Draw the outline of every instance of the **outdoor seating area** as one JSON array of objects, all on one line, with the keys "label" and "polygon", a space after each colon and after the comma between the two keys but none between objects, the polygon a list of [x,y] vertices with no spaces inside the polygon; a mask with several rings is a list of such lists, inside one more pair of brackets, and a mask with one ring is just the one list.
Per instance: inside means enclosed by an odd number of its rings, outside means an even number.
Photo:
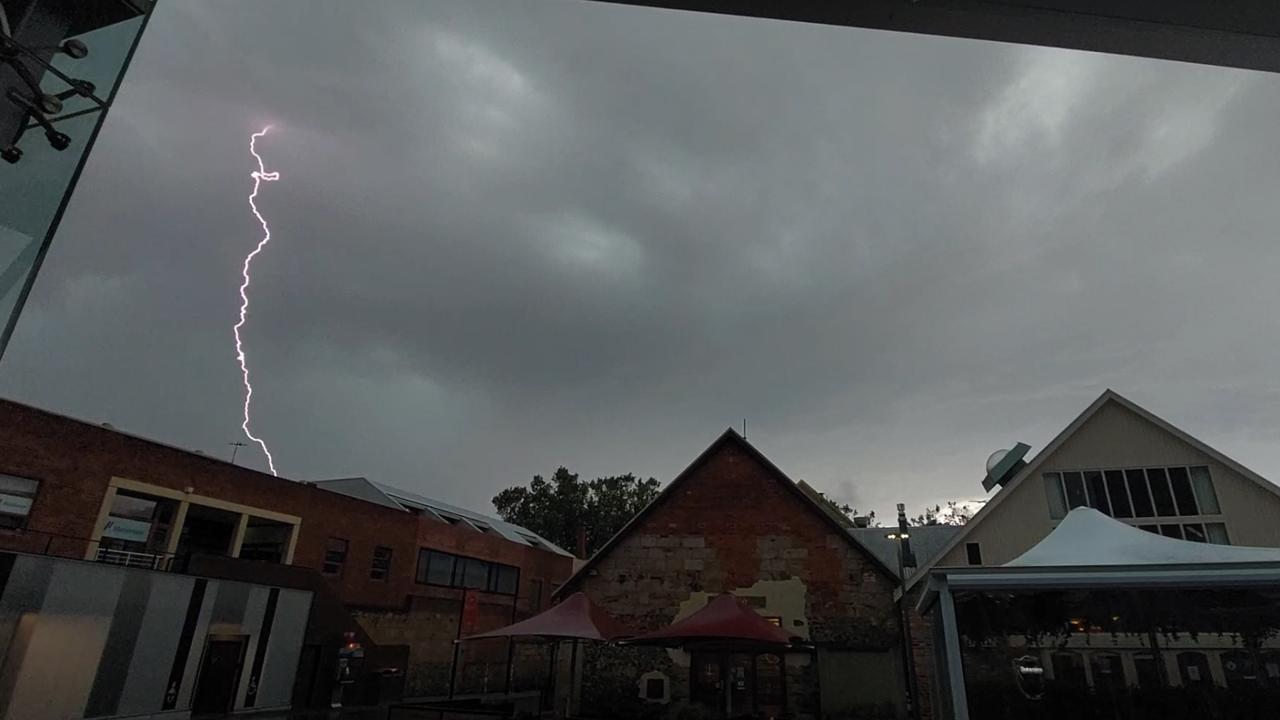
[{"label": "outdoor seating area", "polygon": [[1018,559],[998,568],[960,568],[934,572],[919,609],[934,616],[945,718],[1112,718],[1123,720],[1191,718],[1225,720],[1268,717],[1265,710],[1280,703],[1280,550],[1208,545],[1153,535],[1087,509],[1076,509],[1049,536]]}]

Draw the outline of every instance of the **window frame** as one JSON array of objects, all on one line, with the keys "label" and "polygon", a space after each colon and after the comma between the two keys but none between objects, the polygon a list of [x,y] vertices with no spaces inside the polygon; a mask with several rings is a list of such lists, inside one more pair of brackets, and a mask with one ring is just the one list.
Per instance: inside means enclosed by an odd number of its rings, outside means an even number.
[{"label": "window frame", "polygon": [[[1218,526],[1213,536],[1225,541],[1227,537],[1211,465],[1195,464],[1156,466],[1056,469],[1039,471],[1045,486],[1046,503],[1050,521],[1062,520],[1057,507],[1059,501],[1065,503],[1067,513],[1078,507],[1090,507],[1132,526],[1147,530],[1149,526],[1177,524],[1185,537],[1185,524],[1204,525],[1206,541],[1214,544],[1208,529],[1211,525]],[[1194,503],[1193,513],[1182,513],[1188,503]],[[1101,485],[1105,498],[1095,493],[1097,483]],[[1123,517],[1126,502],[1130,516]],[[1175,492],[1175,482],[1181,487]]]},{"label": "window frame", "polygon": [[[345,568],[347,559],[350,552],[350,540],[334,536],[329,536],[326,540],[324,552],[322,556],[321,574],[332,577],[341,577]],[[330,548],[332,541],[342,542],[341,558],[336,564],[336,570],[328,570],[329,566],[335,564],[330,559],[330,553],[335,551]]]},{"label": "window frame", "polygon": [[19,514],[0,510],[0,530],[25,530],[27,526],[32,513],[35,509],[43,483],[41,479],[4,473],[0,473],[0,480],[11,480],[35,484],[29,495],[23,490],[15,490],[14,492],[0,491],[5,495],[17,498],[25,498],[29,500],[25,513]]},{"label": "window frame", "polygon": [[[419,547],[418,558],[414,574],[415,583],[421,585],[472,590],[501,595],[518,596],[521,571],[520,567],[474,557],[461,555],[427,547]],[[444,558],[450,563],[447,582],[432,581],[431,577],[437,558]],[[500,589],[499,583],[503,569],[512,569],[516,575],[515,587],[509,592]],[[468,570],[474,563],[484,567],[484,578],[482,582],[475,576],[468,582]],[[480,581],[479,585],[467,584]]]},{"label": "window frame", "polygon": [[966,542],[965,547],[966,561],[969,566],[982,566],[983,562],[981,546],[981,542]]},{"label": "window frame", "polygon": [[[392,565],[394,557],[394,549],[386,546],[375,546],[371,555],[370,572],[369,579],[372,581],[383,582],[387,582],[391,573]],[[385,560],[384,567],[379,567],[380,551],[385,551]],[[380,570],[381,575],[378,574]]]}]

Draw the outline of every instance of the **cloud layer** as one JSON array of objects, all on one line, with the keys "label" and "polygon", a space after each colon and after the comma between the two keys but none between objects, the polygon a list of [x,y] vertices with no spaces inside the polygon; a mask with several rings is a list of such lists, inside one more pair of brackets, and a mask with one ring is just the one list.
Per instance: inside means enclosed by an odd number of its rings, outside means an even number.
[{"label": "cloud layer", "polygon": [[786,470],[857,506],[881,512],[979,495],[983,460],[1018,439],[1040,446],[1110,385],[1273,478],[1279,475],[1279,267],[1280,153],[1274,140],[1280,79],[1270,75],[1063,51],[553,0],[380,3],[377,14],[347,3],[281,2],[227,5],[175,0],[158,8],[0,371],[0,394],[219,455],[238,434],[239,392],[231,336],[239,260],[257,239],[247,204],[250,131],[276,124],[260,151],[283,180],[264,188],[260,204],[276,235],[258,265],[246,342],[257,386],[255,423],[287,476],[303,479],[359,474],[481,509],[498,489],[566,464],[587,476],[631,471],[668,480],[722,430],[747,418],[750,438]]}]

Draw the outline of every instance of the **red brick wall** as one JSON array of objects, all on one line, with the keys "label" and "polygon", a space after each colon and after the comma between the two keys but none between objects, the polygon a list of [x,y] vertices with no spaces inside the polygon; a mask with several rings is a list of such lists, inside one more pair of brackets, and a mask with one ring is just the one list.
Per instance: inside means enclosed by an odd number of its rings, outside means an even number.
[{"label": "red brick wall", "polygon": [[[723,442],[592,567],[577,583],[596,602],[634,629],[646,630],[668,625],[693,592],[717,593],[747,588],[761,581],[785,581],[798,577],[804,584],[805,618],[809,639],[831,649],[894,652],[900,645],[892,593],[894,582],[805,500],[800,497],[747,447],[731,439]],[[657,669],[671,676],[674,701],[684,702],[688,696],[688,667],[670,666],[662,655],[643,656],[633,650],[627,658],[620,652],[593,660],[609,672],[599,672],[599,687],[584,685],[584,711],[624,700],[634,703],[636,681],[642,672]],[[786,666],[790,708],[804,716],[816,715],[819,691],[815,665]],[[791,634],[805,635],[800,628],[784,627]]]},{"label": "red brick wall", "polygon": [[[40,488],[23,532],[0,530],[0,548],[83,557],[110,479],[118,477],[181,491],[189,487],[197,494],[303,518],[293,564],[320,569],[327,539],[332,535],[349,541],[348,556],[340,577],[329,579],[343,601],[352,606],[403,608],[408,597],[424,588],[414,582],[418,547],[426,546],[521,567],[523,597],[531,577],[546,577],[548,592],[552,583],[563,581],[571,573],[572,559],[392,509],[137,438],[5,400],[0,400],[0,472],[40,480]],[[390,547],[393,552],[391,572],[387,580],[371,580],[368,575],[375,546]]]},{"label": "red brick wall", "polygon": [[741,446],[726,442],[593,567],[597,573],[580,581],[588,595],[637,629],[652,629],[672,622],[678,605],[696,591],[714,593],[752,586],[756,581],[801,578],[806,586],[807,615],[813,623],[855,618],[891,632],[873,644],[891,648],[897,635],[892,596],[893,582],[834,528],[787,488]]},{"label": "red brick wall", "polygon": [[933,639],[934,631],[932,618],[922,615],[915,610],[927,583],[922,581],[906,596],[906,606],[910,624],[911,641],[916,681],[917,703],[917,719],[922,720],[932,720],[936,717],[934,703],[935,689],[934,685],[935,667],[933,652]]}]

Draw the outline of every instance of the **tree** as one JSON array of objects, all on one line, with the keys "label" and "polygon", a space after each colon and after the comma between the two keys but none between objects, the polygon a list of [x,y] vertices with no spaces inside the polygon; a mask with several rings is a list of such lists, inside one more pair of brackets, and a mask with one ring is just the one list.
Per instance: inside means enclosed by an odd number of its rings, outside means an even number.
[{"label": "tree", "polygon": [[969,503],[962,503],[955,501],[949,501],[944,509],[941,505],[936,505],[932,508],[926,508],[924,513],[908,520],[910,526],[934,526],[945,525],[958,526],[966,524],[973,516],[977,510]]},{"label": "tree", "polygon": [[594,553],[642,509],[658,495],[659,483],[653,478],[643,480],[630,473],[623,475],[597,478],[588,482],[581,481],[578,475],[561,466],[548,480],[537,474],[527,486],[514,486],[501,491],[492,500],[498,514],[503,520],[528,528],[548,540],[570,551],[576,551],[579,531],[585,531],[587,556]]}]

